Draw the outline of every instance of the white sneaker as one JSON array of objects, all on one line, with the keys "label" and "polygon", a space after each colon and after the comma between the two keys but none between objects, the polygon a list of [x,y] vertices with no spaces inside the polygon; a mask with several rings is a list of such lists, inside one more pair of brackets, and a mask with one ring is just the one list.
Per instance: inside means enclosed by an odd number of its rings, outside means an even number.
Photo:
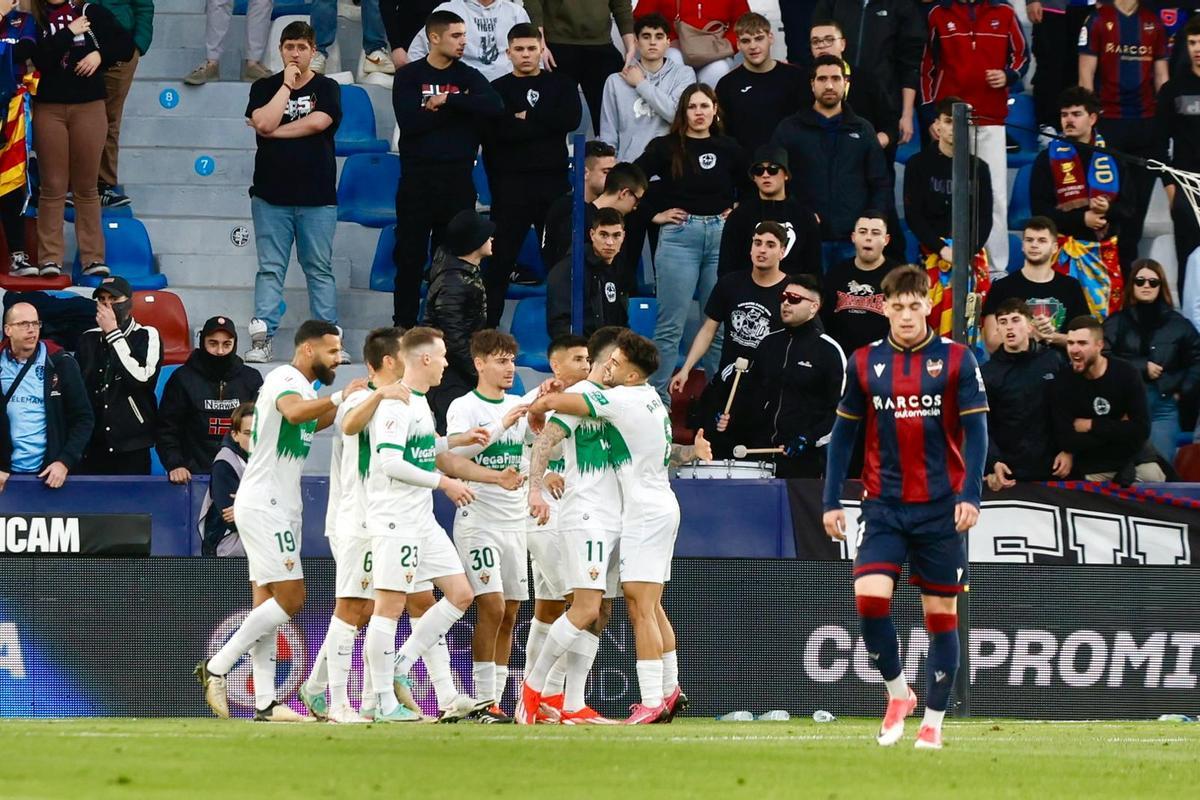
[{"label": "white sneaker", "polygon": [[[343,347],[339,352],[339,365],[348,365],[352,363],[352,359],[347,350]],[[344,332],[341,326],[337,326],[339,339],[342,339],[344,345]],[[402,698],[401,703],[405,702]]]},{"label": "white sneaker", "polygon": [[458,694],[446,709],[442,710],[438,721],[446,723],[456,722],[470,715],[484,710],[491,705],[492,700],[477,700],[467,695]]},{"label": "white sneaker", "polygon": [[363,67],[363,74],[381,73],[391,75],[395,73],[395,67],[389,52],[383,49],[378,49],[366,54]]},{"label": "white sneaker", "polygon": [[250,338],[251,346],[242,359],[247,363],[266,363],[271,360],[272,352],[272,339],[268,336],[266,322],[256,318],[252,318],[248,326],[248,331]]},{"label": "white sneaker", "polygon": [[313,72],[320,74],[324,74],[326,69],[326,55],[321,53],[318,50],[313,56],[311,60],[310,67]]},{"label": "white sneaker", "polygon": [[350,705],[342,705],[334,708],[330,711],[327,718],[329,722],[340,724],[367,724],[370,720],[361,716]]}]

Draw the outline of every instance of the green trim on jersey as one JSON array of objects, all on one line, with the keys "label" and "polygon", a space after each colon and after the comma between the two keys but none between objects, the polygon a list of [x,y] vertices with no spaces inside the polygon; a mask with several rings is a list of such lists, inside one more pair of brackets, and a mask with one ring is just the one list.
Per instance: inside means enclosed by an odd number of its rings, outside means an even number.
[{"label": "green trim on jersey", "polygon": [[[276,446],[276,453],[281,458],[289,458],[297,460],[302,460],[307,458],[317,426],[317,420],[312,420],[295,425],[287,421],[281,414],[279,431]],[[292,394],[296,392],[287,392]]]},{"label": "green trim on jersey", "polygon": [[358,453],[357,464],[357,470],[360,480],[365,481],[369,475],[369,468],[371,457],[371,451],[369,433],[369,429],[363,429],[357,436]]},{"label": "green trim on jersey", "polygon": [[410,388],[410,393],[418,397],[424,397],[427,393]]},{"label": "green trim on jersey", "polygon": [[585,401],[588,407],[589,411],[589,416],[596,418],[597,416],[595,409],[595,407],[592,402],[587,393],[581,393],[581,395]]},{"label": "green trim on jersey", "polygon": [[603,430],[607,445],[610,465],[615,468],[630,464],[633,460],[630,451],[623,437],[613,424],[605,424]]},{"label": "green trim on jersey", "polygon": [[472,392],[477,398],[485,402],[493,404],[500,404],[504,402],[505,398],[503,395],[498,399],[491,399],[481,394],[477,389],[473,389]]},{"label": "green trim on jersey", "polygon": [[484,450],[475,456],[473,460],[478,464],[492,470],[501,471],[510,466],[520,469],[521,459],[524,449],[524,444],[520,441],[512,441],[508,442],[500,441],[490,445]]}]

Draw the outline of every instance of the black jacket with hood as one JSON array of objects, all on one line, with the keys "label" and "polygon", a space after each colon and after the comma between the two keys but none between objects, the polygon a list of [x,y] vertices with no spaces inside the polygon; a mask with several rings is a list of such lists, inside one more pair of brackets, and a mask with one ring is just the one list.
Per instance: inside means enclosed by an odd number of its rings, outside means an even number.
[{"label": "black jacket with hood", "polygon": [[[624,327],[627,323],[627,298],[622,288],[620,269],[616,261],[611,265],[596,256],[590,245],[586,249],[584,274],[585,280],[583,314],[583,336],[589,336],[599,328],[612,325]],[[566,257],[558,262],[551,270],[547,279],[547,329],[551,338],[571,332],[572,298],[572,258],[569,252]]]},{"label": "black jacket with hood", "polygon": [[85,332],[80,338],[76,355],[96,420],[90,450],[113,453],[127,452],[149,448],[155,443],[157,427],[157,402],[155,392],[163,355],[163,344],[156,328],[141,325],[130,317],[123,329],[119,327],[105,335],[98,327]]},{"label": "black jacket with hood", "polygon": [[1066,359],[1060,349],[1031,342],[1027,350],[1012,354],[1000,346],[980,369],[985,385],[990,410],[988,414],[988,448],[985,468],[990,473],[998,461],[1007,465],[1013,473],[1013,478],[1020,481],[1052,480],[1052,468],[1055,457],[1062,448],[1057,444],[1051,411],[1051,396],[1053,384],[1066,364]]},{"label": "black jacket with hood", "polygon": [[[1161,301],[1151,304],[1135,304],[1109,316],[1104,325],[1106,346],[1112,354],[1128,362],[1138,370],[1143,380],[1165,396],[1180,395],[1181,399],[1193,399],[1200,388],[1200,334],[1188,319]],[[1154,362],[1163,368],[1162,374],[1155,380],[1151,381],[1146,371],[1147,362]]]},{"label": "black jacket with hood", "polygon": [[165,386],[158,414],[157,447],[160,460],[167,471],[182,467],[194,474],[207,474],[230,428],[230,415],[240,404],[255,401],[264,378],[257,370],[244,364],[234,352],[224,356],[213,356],[201,347],[194,350],[186,362],[171,375]]},{"label": "black jacket with hood", "polygon": [[439,249],[431,268],[425,314],[425,324],[439,329],[443,332],[449,366],[472,387],[477,377],[470,351],[470,339],[474,333],[487,327],[487,310],[486,293],[480,268],[450,254],[444,249]]}]

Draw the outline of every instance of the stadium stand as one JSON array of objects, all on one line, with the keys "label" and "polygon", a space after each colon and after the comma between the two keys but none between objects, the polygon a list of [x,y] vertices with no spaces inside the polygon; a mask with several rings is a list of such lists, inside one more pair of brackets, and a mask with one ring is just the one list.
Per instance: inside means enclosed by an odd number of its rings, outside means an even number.
[{"label": "stadium stand", "polygon": [[[166,276],[158,272],[151,241],[143,223],[136,218],[120,219],[104,219],[102,225],[105,242],[106,261],[113,273],[126,278],[135,290],[154,290],[164,288],[168,282]],[[93,287],[99,285],[101,277],[82,275],[82,265],[77,251],[73,266],[73,278],[76,285]]]},{"label": "stadium stand", "polygon": [[546,311],[546,297],[535,297],[523,298],[517,303],[511,326],[511,333],[517,339],[521,351],[516,360],[518,366],[527,367],[540,372],[549,372],[549,364],[545,354],[550,341],[547,330]]},{"label": "stadium stand", "polygon": [[353,222],[370,227],[379,228],[396,225],[395,201],[396,186],[400,176],[400,161],[397,156],[387,153],[370,152],[351,155],[344,163],[338,185],[338,220],[346,222]]},{"label": "stadium stand", "polygon": [[388,153],[389,141],[376,137],[376,123],[374,110],[369,95],[362,87],[351,85],[341,85],[342,118],[335,136],[336,152],[338,156],[347,156],[364,153]]},{"label": "stadium stand", "polygon": [[187,313],[181,300],[176,294],[166,291],[135,291],[133,315],[140,323],[157,329],[163,344],[163,365],[177,365],[185,362],[193,349],[194,336],[189,326]]}]

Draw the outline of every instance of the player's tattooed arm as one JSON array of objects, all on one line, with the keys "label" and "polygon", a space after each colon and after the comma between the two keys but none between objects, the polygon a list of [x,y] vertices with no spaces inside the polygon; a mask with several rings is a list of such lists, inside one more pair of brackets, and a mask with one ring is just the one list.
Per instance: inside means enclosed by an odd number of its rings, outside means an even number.
[{"label": "player's tattooed arm", "polygon": [[536,439],[531,450],[530,467],[529,511],[531,516],[537,519],[539,525],[545,525],[549,521],[550,509],[542,491],[549,462],[553,452],[567,436],[567,431],[560,425],[554,424],[546,426]]},{"label": "player's tattooed arm", "polygon": [[712,453],[711,444],[705,439],[703,428],[697,431],[693,445],[686,445],[672,444],[669,462],[669,466],[676,467],[698,460],[712,460]]}]

